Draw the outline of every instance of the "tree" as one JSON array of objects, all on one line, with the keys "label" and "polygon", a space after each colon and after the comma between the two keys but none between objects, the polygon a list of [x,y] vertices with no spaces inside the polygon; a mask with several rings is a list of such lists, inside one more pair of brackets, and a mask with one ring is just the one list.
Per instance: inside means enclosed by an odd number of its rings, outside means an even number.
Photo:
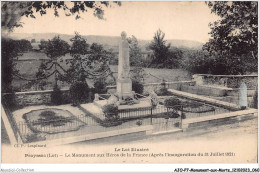
[{"label": "tree", "polygon": [[67,63],[70,63],[70,67],[67,71],[66,76],[63,80],[68,81],[73,84],[73,83],[78,82],[86,82],[86,79],[94,82],[94,86],[97,92],[99,92],[105,88],[106,82],[105,82],[108,78],[108,76],[111,76],[113,80],[115,80],[113,76],[108,63],[112,57],[112,53],[104,49],[102,45],[95,43],[94,43],[90,45],[86,42],[88,41],[76,32],[75,35],[71,40],[72,44],[71,48],[70,53],[73,58],[71,60],[67,60]]},{"label": "tree", "polygon": [[23,39],[21,40],[17,40],[15,41],[17,48],[19,52],[24,52],[32,50],[32,46],[30,41]]},{"label": "tree", "polygon": [[[66,78],[66,80],[72,83],[79,81],[83,82],[87,76],[83,67],[83,62],[85,65],[86,55],[88,54],[89,50],[89,45],[86,41],[80,34],[76,32],[74,37],[71,40],[72,44],[70,52],[70,55],[74,58],[70,60],[67,60],[67,63],[70,63],[70,67],[67,71]],[[88,61],[87,63],[89,63]]]},{"label": "tree", "polygon": [[2,38],[1,43],[1,57],[2,61],[1,66],[1,72],[2,76],[1,80],[2,86],[2,92],[5,93],[11,92],[13,91],[12,86],[11,86],[14,74],[17,73],[17,70],[15,70],[15,62],[13,61],[18,55],[18,51],[15,40]]},{"label": "tree", "polygon": [[36,43],[36,40],[35,39],[31,39],[31,43]]},{"label": "tree", "polygon": [[130,56],[129,58],[130,60],[130,65],[133,66],[142,66],[142,60],[141,62],[142,56],[141,50],[138,44],[138,41],[134,35],[132,35],[131,39],[130,37],[127,39],[129,44],[130,50],[130,54],[129,52]]},{"label": "tree", "polygon": [[165,34],[159,28],[155,34],[153,38],[153,40],[150,44],[149,47],[153,52],[153,59],[151,63],[152,64],[156,65],[158,67],[163,67],[166,59],[167,59],[169,53],[169,49],[171,45],[169,44],[166,45],[166,40],[164,40]]},{"label": "tree", "polygon": [[44,51],[47,45],[48,41],[42,40],[41,40],[39,45],[38,45],[41,51],[42,49]]},{"label": "tree", "polygon": [[106,8],[110,7],[113,3],[120,6],[122,2],[118,2],[114,1],[115,2],[101,1],[97,2],[93,1],[77,1],[73,2],[55,1],[49,1],[45,2],[41,1],[30,1],[26,2],[1,2],[1,22],[2,30],[11,30],[15,27],[20,27],[23,25],[20,21],[20,19],[24,16],[28,17],[35,18],[35,13],[40,13],[41,16],[47,14],[49,8],[54,10],[54,14],[57,18],[59,15],[59,9],[64,10],[66,16],[76,15],[75,18],[78,19],[80,18],[80,13],[86,12],[91,9],[92,9],[93,13],[94,16],[100,19],[104,19],[104,8]]},{"label": "tree", "polygon": [[[102,45],[96,44],[98,43],[93,43],[90,47],[90,51],[88,57],[88,63],[89,61],[87,68],[88,68],[90,73],[89,74],[88,78],[91,79],[91,78],[94,80],[95,88],[96,91],[101,90],[109,83],[111,84],[111,83],[115,82],[115,79],[111,70],[109,66],[109,63],[113,56],[112,52],[105,50]],[[100,86],[98,87],[95,86]]]},{"label": "tree", "polygon": [[64,69],[59,65],[57,59],[65,55],[68,53],[70,47],[68,43],[66,41],[62,40],[61,40],[59,36],[55,36],[53,39],[49,40],[47,44],[45,50],[45,54],[51,59],[46,63],[45,67],[47,68],[48,64],[52,64],[51,65],[50,67],[54,66],[55,82],[54,87],[58,86],[57,85],[58,77],[59,70],[58,72],[57,66],[58,67],[64,71]]},{"label": "tree", "polygon": [[210,56],[214,56],[211,58],[216,60],[215,61],[225,65],[224,68],[228,68],[232,63],[236,70],[229,73],[236,74],[242,74],[253,68],[257,72],[257,67],[258,51],[257,47],[258,39],[258,21],[257,6],[257,2],[249,1],[234,1],[232,2],[207,2],[208,7],[211,9],[211,12],[217,14],[221,19],[210,24],[211,32],[210,32],[212,39],[203,46],[203,50],[207,51]]},{"label": "tree", "polygon": [[175,47],[171,47],[169,50],[167,57],[167,58],[164,63],[164,67],[169,68],[179,68],[181,63],[181,61],[183,58],[183,51]]}]

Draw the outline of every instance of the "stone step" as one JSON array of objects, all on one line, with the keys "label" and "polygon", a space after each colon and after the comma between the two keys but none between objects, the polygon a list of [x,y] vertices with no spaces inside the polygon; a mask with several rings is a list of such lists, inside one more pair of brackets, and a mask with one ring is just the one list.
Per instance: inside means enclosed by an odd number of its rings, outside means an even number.
[{"label": "stone step", "polygon": [[222,101],[207,97],[198,95],[197,94],[193,94],[185,92],[172,89],[169,89],[169,93],[170,92],[175,95],[191,99],[193,100],[200,101],[214,105],[218,106],[222,106],[222,107],[234,110],[239,110],[240,108],[239,106],[235,104]]},{"label": "stone step", "polygon": [[181,91],[183,91],[194,94],[201,95],[219,96],[225,96],[226,94],[227,89],[228,91],[227,87],[226,89],[214,87],[200,85],[196,86],[192,86],[184,85],[182,86],[181,87]]},{"label": "stone step", "polygon": [[[237,96],[238,98],[239,94],[239,89],[232,89],[234,90],[230,90],[226,92],[226,95],[229,96]],[[256,90],[247,90],[247,96],[249,97],[253,97],[255,94]]]},{"label": "stone step", "polygon": [[258,113],[258,110],[256,109],[247,109],[249,110],[244,110],[227,113],[215,115],[201,117],[195,118],[186,119],[182,121],[182,128],[185,130],[189,129],[188,128],[208,126],[211,124],[213,124],[217,125],[222,124],[226,122],[228,122],[230,123],[235,120],[235,121],[239,120],[239,121],[244,119],[251,118],[256,118]]},{"label": "stone step", "polygon": [[[219,97],[224,96],[238,96],[239,94],[239,89],[235,89],[222,87],[201,85],[193,86],[186,85],[182,85],[180,88],[180,90],[186,92],[199,95],[203,95]],[[247,95],[250,97],[254,96],[256,91],[257,90],[247,90]]]}]

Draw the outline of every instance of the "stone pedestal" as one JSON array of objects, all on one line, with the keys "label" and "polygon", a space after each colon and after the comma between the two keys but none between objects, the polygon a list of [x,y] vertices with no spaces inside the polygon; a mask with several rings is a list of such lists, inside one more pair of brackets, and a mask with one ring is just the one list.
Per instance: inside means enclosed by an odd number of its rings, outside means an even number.
[{"label": "stone pedestal", "polygon": [[247,87],[245,83],[243,82],[242,82],[240,87],[239,90],[239,106],[242,108],[246,108],[248,106],[247,99]]},{"label": "stone pedestal", "polygon": [[124,99],[128,97],[133,97],[132,86],[132,81],[128,79],[124,80],[118,80],[117,83],[117,91],[119,98]]},{"label": "stone pedestal", "polygon": [[121,38],[119,45],[119,51],[118,70],[117,91],[117,93],[119,100],[119,104],[123,103],[124,101],[128,99],[132,99],[135,100],[134,96],[134,92],[132,90],[132,82],[130,78],[130,71],[129,52],[129,46],[128,42],[126,38],[126,33],[122,31]]}]

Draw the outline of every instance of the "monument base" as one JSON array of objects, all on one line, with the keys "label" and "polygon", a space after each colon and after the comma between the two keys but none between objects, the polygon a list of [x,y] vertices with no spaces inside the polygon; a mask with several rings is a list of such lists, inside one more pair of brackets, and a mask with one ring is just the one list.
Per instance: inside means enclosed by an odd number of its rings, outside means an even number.
[{"label": "monument base", "polygon": [[117,94],[119,98],[119,100],[123,100],[128,98],[129,97],[133,98],[134,96],[134,94],[132,90],[132,81],[129,79],[124,79],[122,80],[123,79],[117,81]]},{"label": "monument base", "polygon": [[[132,110],[144,108],[151,108],[151,101],[146,99],[141,99],[137,101],[139,102],[138,103],[130,105],[124,104],[125,105],[120,104],[122,105],[119,104],[117,103],[119,102],[115,103],[119,105],[118,106],[118,109],[121,110]],[[102,109],[102,107],[108,104],[112,104],[107,100],[96,100],[98,101],[94,101],[94,105],[95,105]]]},{"label": "monument base", "polygon": [[131,105],[119,105],[118,108],[120,110],[133,110],[138,109],[151,108],[151,102],[149,100],[145,99],[146,100],[138,100],[138,103]]}]

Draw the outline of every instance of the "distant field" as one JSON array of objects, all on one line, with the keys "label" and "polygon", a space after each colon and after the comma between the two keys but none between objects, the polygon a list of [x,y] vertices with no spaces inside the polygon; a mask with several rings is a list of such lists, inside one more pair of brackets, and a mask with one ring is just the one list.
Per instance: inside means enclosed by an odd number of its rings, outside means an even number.
[{"label": "distant field", "polygon": [[[145,74],[146,74],[145,83],[152,83],[161,82],[163,78],[167,81],[180,81],[189,80],[191,79],[187,71],[180,69],[162,69],[148,68],[144,68]],[[28,52],[30,53],[25,53],[22,57],[18,58],[21,60],[15,62],[17,63],[16,67],[19,71],[19,74],[23,77],[30,79],[34,79],[39,67],[41,63],[41,59],[46,59],[46,58],[45,54],[41,53],[35,53]],[[27,83],[28,82],[23,80],[17,79],[13,80],[13,85],[18,88]],[[68,69],[69,66],[68,66],[64,60],[64,59],[71,58],[69,57],[71,56],[67,55],[61,59],[60,64],[64,69]],[[117,72],[118,65],[111,65],[110,67],[113,72]],[[49,82],[53,82],[55,78],[51,77],[48,81]],[[117,79],[117,73],[114,73],[114,75]]]}]

